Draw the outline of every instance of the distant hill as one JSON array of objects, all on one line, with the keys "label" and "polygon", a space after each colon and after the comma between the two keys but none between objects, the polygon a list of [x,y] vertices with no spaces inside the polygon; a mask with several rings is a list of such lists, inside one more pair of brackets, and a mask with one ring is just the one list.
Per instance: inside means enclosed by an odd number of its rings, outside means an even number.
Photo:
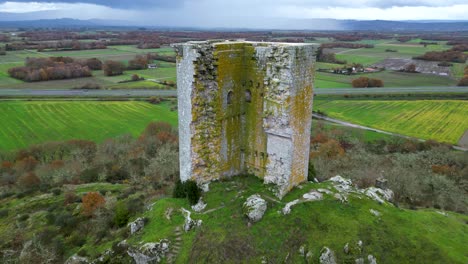
[{"label": "distant hill", "polygon": [[[391,31],[468,31],[468,21],[436,21],[432,20],[416,21],[411,21],[359,20],[314,19],[271,19],[271,28],[263,28],[266,30],[283,29],[296,30],[336,30]],[[174,27],[170,25],[159,26],[142,24],[135,22],[119,20],[105,20],[97,19],[83,20],[67,18],[55,19],[34,19],[43,14],[28,13],[22,14],[0,13],[0,28],[70,28],[87,27],[91,28],[114,27],[140,27],[142,26],[150,28],[194,29],[215,30],[250,30],[246,28],[219,28],[215,27],[211,28],[178,27]]]}]

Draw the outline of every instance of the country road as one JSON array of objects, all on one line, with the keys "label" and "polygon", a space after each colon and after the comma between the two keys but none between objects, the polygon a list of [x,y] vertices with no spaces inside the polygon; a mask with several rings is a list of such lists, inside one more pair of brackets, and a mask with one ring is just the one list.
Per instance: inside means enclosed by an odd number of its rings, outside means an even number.
[{"label": "country road", "polygon": [[[413,139],[421,141],[425,141],[424,139],[416,138],[400,134],[390,132],[377,129],[360,125],[355,124],[340,120],[321,115],[313,113],[313,118],[323,120],[334,123],[344,126],[366,130],[382,134],[390,135],[400,137],[402,138]],[[453,145],[452,147],[457,150],[464,151],[468,151],[468,148],[461,147],[459,146]]]},{"label": "country road", "polygon": [[[131,90],[83,90],[79,89],[75,90],[66,90],[52,89],[48,90],[32,89],[0,89],[0,97],[51,97],[87,97],[91,98],[98,97],[137,97],[160,96],[177,96],[177,90],[139,90],[135,89]],[[358,94],[396,94],[439,93],[468,93],[468,87],[462,87],[452,86],[450,87],[398,87],[393,88],[389,87],[385,88],[315,88],[314,93],[318,95],[335,95]]]}]

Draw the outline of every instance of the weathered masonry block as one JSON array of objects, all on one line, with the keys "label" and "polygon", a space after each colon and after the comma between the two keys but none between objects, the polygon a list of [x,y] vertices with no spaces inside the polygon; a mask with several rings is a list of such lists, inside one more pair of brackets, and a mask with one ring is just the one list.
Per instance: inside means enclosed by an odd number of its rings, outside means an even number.
[{"label": "weathered masonry block", "polygon": [[177,52],[177,59],[180,153],[180,176],[182,181],[193,179],[200,183],[241,174],[253,174],[263,179],[265,183],[275,183],[278,187],[277,196],[281,197],[293,187],[307,179],[312,111],[314,67],[316,44],[301,44],[230,41],[216,42],[204,41],[173,45]]}]

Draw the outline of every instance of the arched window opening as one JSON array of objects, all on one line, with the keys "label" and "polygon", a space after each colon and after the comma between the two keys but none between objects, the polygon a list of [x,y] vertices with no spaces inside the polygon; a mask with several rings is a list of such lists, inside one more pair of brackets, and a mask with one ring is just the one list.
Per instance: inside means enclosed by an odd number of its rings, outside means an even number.
[{"label": "arched window opening", "polygon": [[252,96],[251,91],[247,89],[245,92],[245,101],[249,103],[252,101]]},{"label": "arched window opening", "polygon": [[232,91],[230,91],[229,93],[228,91],[227,99],[227,103],[228,105],[232,104],[233,99],[233,95],[234,96]]}]

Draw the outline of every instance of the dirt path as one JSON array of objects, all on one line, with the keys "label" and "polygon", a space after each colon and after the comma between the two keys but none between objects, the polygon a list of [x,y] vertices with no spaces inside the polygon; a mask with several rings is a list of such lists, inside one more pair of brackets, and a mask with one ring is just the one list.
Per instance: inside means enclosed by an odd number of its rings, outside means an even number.
[{"label": "dirt path", "polygon": [[[409,139],[414,139],[423,142],[427,140],[416,138],[404,135],[390,132],[377,129],[369,127],[359,125],[328,117],[321,115],[315,114],[314,112],[313,117],[314,118],[319,119],[327,121],[345,126],[355,128],[371,131],[378,133]],[[452,146],[454,149],[464,151],[468,151],[468,148],[467,148],[460,146]]]}]

